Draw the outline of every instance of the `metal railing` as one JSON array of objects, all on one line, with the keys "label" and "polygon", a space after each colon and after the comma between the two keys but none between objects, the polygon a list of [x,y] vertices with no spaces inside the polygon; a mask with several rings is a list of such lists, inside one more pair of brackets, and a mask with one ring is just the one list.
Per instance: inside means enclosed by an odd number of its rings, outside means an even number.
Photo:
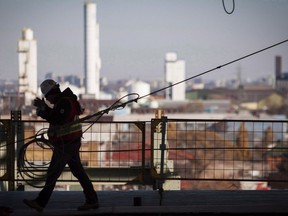
[{"label": "metal railing", "polygon": [[[181,181],[181,188],[194,189],[246,189],[257,188],[261,189],[274,188],[288,188],[288,147],[286,139],[287,125],[287,121],[267,120],[199,120],[177,119],[167,119],[166,124],[167,131],[166,132],[166,155],[164,165],[172,174],[162,178],[165,180],[177,180]],[[155,146],[151,148],[156,152]],[[159,152],[162,147],[157,147]]]},{"label": "metal railing", "polygon": [[[100,122],[85,121],[82,126],[84,130],[80,155],[83,165],[94,184],[107,185],[102,187],[107,189],[113,185],[125,185],[125,189],[135,185],[157,189],[251,189],[288,188],[288,167],[286,163],[286,157],[288,153],[286,137],[287,127],[287,121],[269,120],[203,120],[181,119],[170,119],[166,117],[151,120],[151,122]],[[27,185],[41,187],[45,178],[45,174],[53,151],[47,142],[45,130],[49,125],[44,121],[21,120],[21,114],[17,113],[8,120],[0,120],[0,177],[1,189],[15,190]],[[58,180],[58,185],[74,185],[77,181],[67,167]],[[21,161],[22,166],[18,167]]]}]

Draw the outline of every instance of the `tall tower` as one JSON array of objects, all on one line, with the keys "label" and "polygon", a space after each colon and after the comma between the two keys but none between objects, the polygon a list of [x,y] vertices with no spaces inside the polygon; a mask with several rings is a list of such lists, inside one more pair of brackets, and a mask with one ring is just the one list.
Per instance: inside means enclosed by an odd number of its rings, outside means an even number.
[{"label": "tall tower", "polygon": [[37,42],[33,37],[33,31],[29,28],[25,28],[23,29],[22,30],[22,36],[20,40],[19,38],[18,45],[18,51],[19,73],[19,93],[25,94],[24,95],[25,101],[25,105],[31,105],[32,101],[35,97],[37,93],[38,88],[37,85]]},{"label": "tall tower", "polygon": [[281,78],[282,74],[282,60],[281,56],[276,56],[275,59],[275,74],[276,78]]},{"label": "tall tower", "polygon": [[84,6],[84,27],[85,25],[84,34],[84,49],[85,58],[84,56],[85,72],[85,93],[94,97],[97,99],[100,97],[100,69],[101,67],[99,37],[99,25],[96,19],[96,4],[92,2],[86,2]]},{"label": "tall tower", "polygon": [[[185,62],[182,60],[177,60],[177,54],[175,53],[166,53],[165,64],[165,80],[167,85],[172,85],[179,82],[184,80],[185,78]],[[166,93],[166,99],[174,100],[185,100],[185,93],[186,91],[185,82],[184,82],[167,89],[165,95]]]}]

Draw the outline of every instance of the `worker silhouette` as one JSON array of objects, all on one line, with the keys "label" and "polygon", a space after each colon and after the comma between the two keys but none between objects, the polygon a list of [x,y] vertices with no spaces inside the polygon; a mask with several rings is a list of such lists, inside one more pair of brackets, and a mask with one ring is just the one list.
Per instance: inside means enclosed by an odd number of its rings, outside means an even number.
[{"label": "worker silhouette", "polygon": [[99,207],[97,194],[81,163],[79,151],[81,145],[82,129],[81,124],[75,121],[83,111],[77,99],[77,96],[72,92],[70,88],[66,88],[62,93],[58,83],[51,79],[47,79],[41,83],[40,87],[45,99],[53,105],[53,109],[45,103],[44,99],[36,98],[33,103],[36,108],[36,114],[49,122],[48,136],[49,140],[53,146],[53,153],[50,164],[48,168],[46,181],[44,187],[35,199],[31,200],[24,199],[23,202],[28,206],[42,213],[50,198],[58,179],[67,163],[72,173],[79,181],[83,189],[86,200],[84,204],[78,208],[79,211],[93,209],[95,209]]}]

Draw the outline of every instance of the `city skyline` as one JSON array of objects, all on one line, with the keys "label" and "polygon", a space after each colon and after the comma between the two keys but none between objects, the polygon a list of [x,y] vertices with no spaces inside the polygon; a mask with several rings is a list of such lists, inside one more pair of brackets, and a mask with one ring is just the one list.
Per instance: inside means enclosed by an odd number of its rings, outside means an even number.
[{"label": "city skyline", "polygon": [[[135,0],[110,0],[100,1],[95,0],[97,7],[97,18],[100,28],[100,57],[102,62],[100,76],[106,77],[110,80],[138,78],[144,80],[162,79],[164,75],[165,53],[170,52],[176,52],[179,59],[186,61],[186,78],[191,77],[281,41],[288,39],[288,1],[269,1],[257,0],[253,1],[243,0],[239,1],[235,0],[235,11],[230,15],[225,12],[221,1],[209,0],[155,0],[151,1]],[[18,79],[17,42],[21,36],[21,30],[25,27],[31,28],[38,43],[38,78],[42,80],[47,72],[53,72],[57,75],[65,75],[72,74],[84,77],[84,15],[83,6],[85,1],[80,0],[42,1],[24,0],[0,0],[0,63],[1,77],[8,79]],[[286,43],[200,77],[203,79],[236,78],[240,69],[243,78],[256,78],[262,76],[274,75],[275,69],[275,55],[282,56],[283,71],[288,71],[288,44]],[[228,12],[232,7],[232,1],[225,1]]]}]

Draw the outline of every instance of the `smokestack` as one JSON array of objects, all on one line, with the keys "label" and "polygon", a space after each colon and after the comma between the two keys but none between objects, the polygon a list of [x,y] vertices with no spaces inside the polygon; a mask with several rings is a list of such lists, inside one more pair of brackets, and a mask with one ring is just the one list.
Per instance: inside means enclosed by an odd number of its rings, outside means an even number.
[{"label": "smokestack", "polygon": [[100,73],[101,63],[100,56],[99,33],[99,25],[96,19],[96,4],[92,2],[86,2],[84,6],[84,27],[85,25],[84,34],[84,51],[85,57],[84,55],[85,73],[85,93],[91,95],[97,99],[100,97]]},{"label": "smokestack", "polygon": [[18,49],[19,75],[19,93],[25,94],[24,95],[25,101],[25,105],[31,105],[33,100],[37,94],[38,87],[37,84],[37,42],[34,38],[32,29],[28,28],[24,28],[23,30],[22,28],[22,36],[20,40],[19,38],[18,45]]}]

